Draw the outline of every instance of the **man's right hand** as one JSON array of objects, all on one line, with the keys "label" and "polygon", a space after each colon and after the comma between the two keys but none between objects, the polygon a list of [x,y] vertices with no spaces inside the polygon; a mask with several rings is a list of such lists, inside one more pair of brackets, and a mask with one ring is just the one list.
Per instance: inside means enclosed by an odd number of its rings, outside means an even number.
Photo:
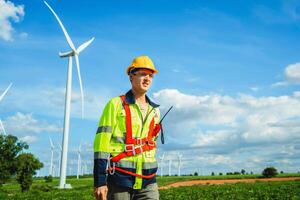
[{"label": "man's right hand", "polygon": [[102,187],[98,187],[94,188],[94,195],[96,199],[97,200],[107,200],[107,196],[108,188],[107,186],[100,186]]}]

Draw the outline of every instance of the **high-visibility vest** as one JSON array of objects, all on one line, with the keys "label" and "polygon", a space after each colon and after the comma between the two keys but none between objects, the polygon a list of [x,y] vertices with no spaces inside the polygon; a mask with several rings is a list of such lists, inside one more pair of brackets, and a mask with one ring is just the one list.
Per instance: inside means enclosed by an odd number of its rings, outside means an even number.
[{"label": "high-visibility vest", "polygon": [[[107,157],[108,161],[114,164],[108,166],[108,171],[116,170],[122,173],[129,174],[135,177],[135,182],[132,189],[140,189],[142,186],[142,179],[151,178],[156,174],[144,175],[142,173],[143,169],[153,168],[157,167],[157,163],[155,159],[156,147],[156,139],[160,126],[158,125],[160,117],[160,113],[158,108],[150,105],[145,119],[143,119],[142,114],[137,104],[130,103],[126,102],[125,96],[113,98],[106,106],[103,112],[95,139],[94,146],[94,150],[96,157]],[[129,164],[135,169],[135,172],[126,170]]]}]

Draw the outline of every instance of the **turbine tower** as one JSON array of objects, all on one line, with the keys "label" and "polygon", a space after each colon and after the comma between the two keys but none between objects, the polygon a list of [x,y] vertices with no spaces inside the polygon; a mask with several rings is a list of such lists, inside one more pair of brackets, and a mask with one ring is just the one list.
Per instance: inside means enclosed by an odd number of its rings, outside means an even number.
[{"label": "turbine tower", "polygon": [[178,177],[181,176],[181,164],[182,158],[182,154],[178,153]]},{"label": "turbine tower", "polygon": [[160,159],[160,168],[161,178],[163,175],[163,162],[165,154],[164,152],[163,155],[159,157]]},{"label": "turbine tower", "polygon": [[66,184],[67,157],[68,147],[69,128],[70,116],[71,93],[72,91],[72,57],[75,57],[76,67],[77,65],[77,71],[79,82],[81,94],[81,99],[82,119],[84,115],[84,99],[82,83],[81,78],[79,61],[79,57],[80,52],[84,50],[94,39],[94,37],[89,40],[81,45],[76,49],[75,46],[70,37],[61,21],[55,12],[45,0],[44,2],[46,5],[50,10],[55,17],[59,24],[71,49],[71,51],[60,53],[59,54],[60,57],[68,57],[68,70],[66,90],[65,101],[64,125],[63,138],[62,144],[63,148],[61,162],[60,181],[59,188],[71,188],[71,184]]},{"label": "turbine tower", "polygon": [[61,163],[60,165],[61,161],[60,158],[61,160],[62,149],[61,145],[58,145],[59,150],[58,163],[58,173],[60,173],[61,169]]},{"label": "turbine tower", "polygon": [[[12,85],[12,83],[10,83],[10,84],[6,89],[1,95],[0,98],[0,103],[4,97],[5,96]],[[0,118],[0,127],[2,130],[2,132],[5,136],[6,134],[6,132],[2,122]]]},{"label": "turbine tower", "polygon": [[79,175],[81,170],[80,171],[81,167],[81,142],[79,146],[77,153],[78,159],[77,165],[78,163],[77,170],[77,179],[79,179]]},{"label": "turbine tower", "polygon": [[51,138],[50,137],[49,135],[50,146],[51,148],[51,157],[50,161],[49,174],[50,175],[53,177],[54,177],[54,167],[53,163],[54,151],[55,146],[54,146]]}]

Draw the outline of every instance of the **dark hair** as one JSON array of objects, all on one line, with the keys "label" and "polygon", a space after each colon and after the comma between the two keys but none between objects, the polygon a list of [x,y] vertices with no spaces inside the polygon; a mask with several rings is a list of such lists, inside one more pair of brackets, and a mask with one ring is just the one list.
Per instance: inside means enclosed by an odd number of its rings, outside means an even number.
[{"label": "dark hair", "polygon": [[128,75],[133,74],[142,69],[146,69],[152,71],[153,73],[153,70],[146,68],[136,68],[132,69],[129,73],[130,74]]},{"label": "dark hair", "polygon": [[133,74],[139,70],[140,69],[142,68],[135,68],[131,70],[129,74]]}]

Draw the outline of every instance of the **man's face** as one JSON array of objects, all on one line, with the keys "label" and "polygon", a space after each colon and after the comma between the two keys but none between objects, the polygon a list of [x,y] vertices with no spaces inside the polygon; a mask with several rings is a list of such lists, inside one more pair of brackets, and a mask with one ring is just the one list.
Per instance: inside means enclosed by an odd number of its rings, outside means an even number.
[{"label": "man's face", "polygon": [[149,89],[151,87],[153,76],[153,71],[152,71],[148,69],[139,69],[139,70],[130,75],[130,76],[132,87],[135,91],[137,91],[141,93],[146,93]]}]

